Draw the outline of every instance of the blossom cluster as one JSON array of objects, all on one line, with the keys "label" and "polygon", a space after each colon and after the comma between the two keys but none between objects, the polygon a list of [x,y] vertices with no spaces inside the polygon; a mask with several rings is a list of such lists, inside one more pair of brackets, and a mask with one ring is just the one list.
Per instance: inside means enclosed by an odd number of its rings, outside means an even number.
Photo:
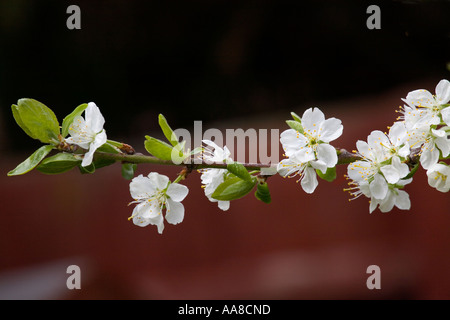
[{"label": "blossom cluster", "polygon": [[435,96],[426,90],[415,90],[407,94],[406,98],[402,99],[405,103],[401,110],[402,114],[391,127],[388,134],[375,130],[368,136],[367,141],[360,141],[356,142],[357,154],[361,156],[362,160],[351,163],[348,167],[348,176],[351,180],[349,191],[355,198],[363,195],[371,199],[369,211],[373,212],[378,206],[381,212],[388,212],[395,206],[402,210],[409,209],[411,205],[409,195],[402,188],[412,181],[411,170],[419,165],[414,163],[415,159],[419,159],[420,164],[427,172],[429,185],[442,192],[447,192],[450,188],[450,179],[448,179],[450,167],[444,163],[439,163],[439,160],[447,158],[450,152],[450,141],[448,136],[450,129],[450,109],[448,103],[450,99],[450,82],[446,80],[441,80],[436,87]]}]

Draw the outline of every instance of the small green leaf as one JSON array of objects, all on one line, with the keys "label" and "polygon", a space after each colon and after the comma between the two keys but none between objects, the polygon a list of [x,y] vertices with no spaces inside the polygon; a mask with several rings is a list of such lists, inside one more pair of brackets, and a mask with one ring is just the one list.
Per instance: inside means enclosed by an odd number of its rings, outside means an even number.
[{"label": "small green leaf", "polygon": [[109,153],[120,153],[120,150],[108,141],[98,148],[97,147],[97,151]]},{"label": "small green leaf", "polygon": [[247,170],[241,163],[237,162],[234,162],[227,165],[227,170],[232,173],[236,176],[244,180],[249,181],[253,181],[252,178],[252,177]]},{"label": "small green leaf", "polygon": [[21,124],[26,128],[25,132],[33,138],[39,140],[44,143],[54,143],[59,141],[58,138],[60,131],[58,120],[52,110],[47,107],[43,104],[33,99],[19,99],[16,111],[20,118]]},{"label": "small green leaf", "polygon": [[123,147],[124,144],[122,142],[118,142],[113,140],[109,140],[108,138],[107,143],[110,145],[115,147],[119,149]]},{"label": "small green leaf", "polygon": [[305,132],[304,131],[303,126],[299,122],[292,120],[286,120],[286,122],[290,128],[291,128],[301,133]]},{"label": "small green leaf", "polygon": [[171,159],[174,164],[180,164],[188,157],[190,157],[190,154],[184,154],[184,150],[186,141],[184,139],[183,141],[172,148],[171,153]]},{"label": "small green leaf", "polygon": [[256,179],[251,181],[243,180],[238,177],[232,177],[227,179],[217,187],[213,194],[211,195],[213,199],[224,201],[228,201],[238,199],[248,194],[254,187],[256,183]]},{"label": "small green leaf", "polygon": [[133,179],[135,172],[137,168],[137,164],[131,163],[123,163],[122,166],[122,175],[126,180],[130,180]]},{"label": "small green leaf", "polygon": [[95,159],[94,157],[94,161],[91,163],[94,165],[95,169],[100,169],[100,168],[108,166],[113,164],[117,161],[110,159]]},{"label": "small green leaf", "polygon": [[267,182],[263,182],[265,183],[258,183],[257,185],[257,189],[255,193],[255,197],[259,200],[265,203],[269,203],[271,202],[271,198],[270,193]]},{"label": "small green leaf", "polygon": [[28,136],[32,137],[32,134],[24,124],[20,116],[19,110],[17,105],[14,104],[11,106],[12,110],[13,116],[16,122],[24,131]]},{"label": "small green leaf", "polygon": [[295,112],[291,112],[291,115],[294,120],[301,123],[302,121],[300,117],[301,116],[298,116]]},{"label": "small green leaf", "polygon": [[162,160],[172,160],[172,151],[173,147],[162,141],[158,139],[149,136],[145,136],[146,140],[144,144],[145,145],[145,149],[152,155]]},{"label": "small green leaf", "polygon": [[82,174],[91,174],[95,172],[96,168],[94,164],[95,163],[91,163],[90,165],[84,167],[80,165],[79,168],[79,169]]},{"label": "small green leaf", "polygon": [[336,167],[330,167],[332,168],[327,168],[327,170],[325,174],[323,174],[321,170],[317,169],[316,170],[317,173],[319,177],[329,182],[331,182],[335,180],[336,178]]},{"label": "small green leaf", "polygon": [[68,131],[70,126],[73,122],[74,118],[81,115],[87,107],[89,105],[85,103],[80,105],[71,113],[64,118],[62,123],[62,127],[61,134],[64,139],[68,134]]},{"label": "small green leaf", "polygon": [[33,154],[20,164],[14,169],[7,173],[8,176],[21,175],[26,173],[30,171],[36,167],[50,152],[53,148],[53,146],[51,145],[44,145],[35,151]]},{"label": "small green leaf", "polygon": [[412,167],[410,173],[409,171],[408,175],[401,179],[406,180],[413,177],[417,170],[418,170],[419,166],[419,162],[417,163]]},{"label": "small green leaf", "polygon": [[68,171],[77,166],[81,163],[81,160],[75,158],[74,154],[66,153],[59,153],[51,157],[45,159],[38,165],[36,169],[42,173],[47,174],[59,174]]},{"label": "small green leaf", "polygon": [[178,145],[178,139],[177,137],[169,125],[165,117],[161,114],[159,114],[159,120],[158,118],[159,124],[164,134],[167,139],[174,147]]}]

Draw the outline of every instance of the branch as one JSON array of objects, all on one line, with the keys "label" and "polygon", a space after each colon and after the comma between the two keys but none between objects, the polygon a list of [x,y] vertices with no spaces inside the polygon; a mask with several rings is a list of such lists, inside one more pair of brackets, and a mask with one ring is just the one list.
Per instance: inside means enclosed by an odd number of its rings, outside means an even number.
[{"label": "branch", "polygon": [[[203,161],[199,163],[194,162],[186,163],[175,163],[170,160],[162,160],[156,157],[137,153],[138,154],[111,153],[101,152],[97,151],[94,156],[94,159],[98,159],[119,161],[128,163],[143,164],[152,164],[176,166],[184,166],[189,168],[189,170],[195,170],[211,168],[222,169],[227,169],[227,163],[212,163]],[[344,149],[337,149],[338,161],[337,165],[345,165],[361,159],[361,157]],[[248,170],[259,170],[263,168],[269,168],[277,166],[277,164],[249,163],[241,163]]]}]

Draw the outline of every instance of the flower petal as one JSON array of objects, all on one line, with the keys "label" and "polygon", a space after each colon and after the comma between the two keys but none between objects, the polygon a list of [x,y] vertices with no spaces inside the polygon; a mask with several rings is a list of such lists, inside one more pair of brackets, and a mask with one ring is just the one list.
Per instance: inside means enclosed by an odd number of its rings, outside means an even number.
[{"label": "flower petal", "polygon": [[395,206],[402,210],[409,210],[411,206],[410,198],[409,197],[408,193],[402,190],[397,190],[397,194],[395,198]]},{"label": "flower petal", "polygon": [[409,92],[406,98],[406,102],[411,106],[416,106],[431,107],[433,106],[435,101],[432,94],[428,91],[423,89],[418,89],[420,90],[415,90],[411,92]]},{"label": "flower petal", "polygon": [[170,184],[167,190],[166,195],[170,197],[170,199],[176,202],[179,202],[183,200],[187,195],[189,191],[187,186],[176,183],[171,183],[173,184]]},{"label": "flower petal", "polygon": [[328,166],[326,167],[334,167],[337,163],[338,159],[336,149],[332,146],[328,144],[320,144],[317,148],[316,150],[317,154],[317,158],[322,161]]},{"label": "flower petal", "polygon": [[[318,108],[310,108],[305,111],[301,119],[302,121],[302,125],[307,132],[312,135],[316,136],[317,133],[323,121],[325,121],[325,117],[322,111]],[[316,132],[316,134],[313,133]]]},{"label": "flower petal", "polygon": [[107,138],[105,130],[103,130],[97,134],[96,135],[94,141],[91,142],[90,147],[90,148],[94,147],[96,149],[100,147],[107,142]]},{"label": "flower petal", "polygon": [[396,146],[400,146],[401,145],[406,141],[407,135],[407,131],[404,123],[402,122],[395,122],[391,127],[389,131],[389,139],[392,145]]},{"label": "flower petal", "polygon": [[389,191],[387,195],[381,202],[379,206],[380,211],[384,213],[392,210],[395,204],[395,195],[392,193],[394,192]]},{"label": "flower petal", "polygon": [[84,167],[88,166],[92,163],[93,157],[95,151],[96,150],[91,148],[90,150],[85,153],[82,161],[81,166]]},{"label": "flower petal", "polygon": [[386,179],[388,183],[393,184],[397,183],[400,179],[406,176],[409,172],[409,168],[407,164],[401,162],[399,158],[400,157],[394,156],[392,159],[392,164],[390,165],[386,165],[380,168],[381,171]]},{"label": "flower petal", "polygon": [[151,201],[147,201],[143,202],[136,206],[138,209],[138,215],[145,219],[154,219],[158,216],[162,214],[162,204],[157,201],[153,200]]},{"label": "flower petal", "polygon": [[81,147],[81,148],[88,149],[90,144],[92,140],[92,134],[85,121],[83,117],[77,115],[74,119],[68,130],[71,137],[65,139],[67,143],[75,144]]},{"label": "flower petal", "polygon": [[226,211],[230,208],[230,201],[218,201],[218,206],[221,210]]},{"label": "flower petal", "polygon": [[134,224],[141,227],[144,227],[150,224],[150,220],[148,219],[144,219],[140,216],[134,216],[132,221],[133,221]]},{"label": "flower petal", "polygon": [[384,177],[380,174],[376,174],[373,181],[371,182],[369,186],[372,196],[377,199],[383,199],[385,198],[388,191],[388,185]]},{"label": "flower petal", "polygon": [[450,126],[450,106],[448,107],[447,107],[442,110],[441,111],[442,118],[445,123],[449,126]]},{"label": "flower petal", "polygon": [[334,118],[329,118],[321,123],[319,128],[318,137],[321,141],[328,142],[332,141],[338,138],[342,135],[343,131],[343,126],[341,120]]},{"label": "flower petal", "polygon": [[373,155],[371,150],[367,142],[360,140],[359,139],[356,143],[356,145],[358,152],[364,157],[373,160]]},{"label": "flower petal", "polygon": [[293,129],[290,129],[283,131],[280,136],[280,142],[281,142],[286,155],[287,156],[289,157],[301,148],[303,147],[307,144],[307,140],[306,137]]},{"label": "flower petal", "polygon": [[280,175],[284,177],[298,174],[298,171],[302,171],[305,166],[306,165],[298,162],[297,162],[290,158],[286,159],[284,159],[280,161],[280,162],[277,166],[277,171]]},{"label": "flower petal", "polygon": [[395,184],[400,178],[399,174],[395,167],[391,165],[386,165],[380,168],[380,169],[386,179],[388,183],[393,184]]},{"label": "flower petal", "polygon": [[309,164],[315,169],[319,170],[324,174],[325,174],[327,170],[327,166],[326,163],[320,160],[316,160],[314,161],[310,161]]},{"label": "flower petal", "polygon": [[301,181],[301,185],[304,191],[309,194],[313,193],[316,188],[318,184],[317,176],[315,170],[311,167],[307,167],[304,171],[304,173],[303,177]]},{"label": "flower petal", "polygon": [[369,162],[363,161],[356,161],[348,165],[347,169],[347,173],[350,179],[359,182],[365,181],[367,178],[366,172],[370,171],[371,166]]},{"label": "flower petal", "polygon": [[386,135],[386,134],[379,130],[373,130],[368,137],[367,142],[370,148],[374,150],[379,155],[383,156],[387,150],[387,148],[391,148],[391,143]]},{"label": "flower petal", "polygon": [[444,79],[437,84],[435,91],[436,93],[436,97],[437,97],[440,104],[445,104],[450,101],[450,83],[448,80]]},{"label": "flower petal", "polygon": [[142,199],[148,198],[155,193],[155,187],[153,183],[146,177],[145,177],[141,174],[138,176],[133,178],[131,182],[130,183],[130,193],[133,199],[137,200]]},{"label": "flower petal", "polygon": [[313,149],[309,147],[305,147],[297,151],[293,154],[290,157],[296,160],[301,163],[306,163],[308,162],[316,159]]},{"label": "flower petal", "polygon": [[369,213],[371,213],[376,209],[380,202],[380,201],[374,198],[372,198],[370,202],[369,209]]},{"label": "flower petal", "polygon": [[435,143],[440,150],[444,158],[448,156],[450,152],[450,141],[446,136],[444,137],[435,139]]},{"label": "flower petal", "polygon": [[157,190],[164,190],[169,182],[170,181],[168,177],[164,175],[154,172],[150,172],[152,173],[149,173],[148,177]]},{"label": "flower petal", "polygon": [[165,217],[168,222],[175,225],[182,222],[184,218],[184,212],[185,210],[183,205],[179,202],[174,201],[171,199],[167,199],[166,205],[167,207],[166,211],[166,215]]},{"label": "flower petal", "polygon": [[97,133],[103,130],[103,126],[105,122],[105,120],[96,104],[92,102],[89,102],[87,108],[85,109],[86,125],[89,127],[92,132]]},{"label": "flower petal", "polygon": [[423,146],[422,150],[423,150],[420,158],[420,162],[423,168],[427,170],[428,169],[439,161],[439,151],[433,143],[427,143],[427,144]]}]

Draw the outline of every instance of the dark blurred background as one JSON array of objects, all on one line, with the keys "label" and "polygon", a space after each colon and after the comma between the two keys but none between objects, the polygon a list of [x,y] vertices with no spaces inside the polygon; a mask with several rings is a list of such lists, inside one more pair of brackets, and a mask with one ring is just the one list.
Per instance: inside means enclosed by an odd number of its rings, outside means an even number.
[{"label": "dark blurred background", "polygon": [[[194,120],[203,120],[205,127],[232,128],[285,128],[284,121],[292,110],[301,115],[307,107],[322,106],[327,117],[336,116],[344,121],[344,136],[340,145],[352,150],[357,139],[365,139],[372,129],[384,129],[395,120],[395,110],[409,91],[422,88],[432,91],[440,79],[450,79],[450,3],[446,1],[134,1],[97,1],[1,0],[0,5],[0,126],[2,222],[0,226],[0,292],[2,297],[63,298],[370,298],[450,298],[448,193],[443,195],[428,187],[424,173],[416,179],[417,193],[412,192],[412,210],[406,213],[395,209],[384,215],[377,211],[369,216],[367,199],[361,198],[348,204],[343,178],[330,185],[321,180],[316,194],[307,197],[298,185],[273,177],[273,203],[266,207],[250,197],[232,203],[230,211],[223,213],[203,196],[197,175],[186,181],[192,191],[185,203],[187,220],[178,226],[168,226],[161,237],[152,226],[141,230],[126,220],[130,213],[128,183],[121,178],[118,166],[106,168],[92,176],[82,176],[76,171],[61,176],[47,176],[34,172],[21,177],[6,178],[6,173],[39,147],[39,143],[27,137],[13,121],[10,105],[25,97],[37,99],[51,108],[60,121],[79,104],[94,100],[105,115],[108,138],[132,143],[142,153],[143,134],[157,134],[157,114],[163,113],[173,128],[192,126]],[[65,265],[78,264],[87,266],[85,286],[79,293],[65,289]],[[374,293],[365,287],[365,268],[372,264],[380,264],[388,288]],[[68,30],[66,8],[73,3],[81,8],[81,30]],[[366,8],[373,3],[381,8],[381,30],[368,30]],[[151,169],[173,176],[178,172],[172,168],[147,167],[138,172],[145,174]],[[21,282],[24,276],[50,280],[34,285]],[[52,275],[62,270],[63,289]],[[43,293],[52,281],[60,289]]]}]

